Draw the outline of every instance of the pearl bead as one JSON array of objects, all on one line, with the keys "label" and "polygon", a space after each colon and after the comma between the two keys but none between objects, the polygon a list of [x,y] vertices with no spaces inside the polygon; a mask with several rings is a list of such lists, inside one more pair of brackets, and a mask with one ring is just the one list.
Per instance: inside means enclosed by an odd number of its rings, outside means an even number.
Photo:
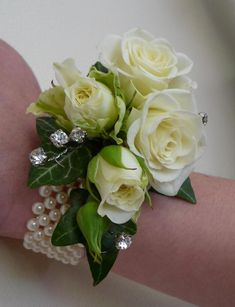
[{"label": "pearl bead", "polygon": [[62,263],[67,264],[69,264],[69,260],[64,258],[62,259]]},{"label": "pearl bead", "polygon": [[74,183],[69,183],[71,184],[67,184],[66,187],[69,188],[74,187]]},{"label": "pearl bead", "polygon": [[42,230],[38,230],[34,233],[33,237],[35,241],[39,241],[43,239],[44,237],[44,232]]},{"label": "pearl bead", "polygon": [[59,192],[63,190],[63,187],[61,186],[52,186],[52,190],[55,192]]},{"label": "pearl bead", "polygon": [[73,256],[77,258],[81,258],[83,253],[80,251],[74,251],[72,254]]},{"label": "pearl bead", "polygon": [[63,254],[64,252],[63,253],[63,248],[61,247],[55,247],[55,249],[58,253]]},{"label": "pearl bead", "polygon": [[44,228],[44,231],[46,235],[50,237],[51,236],[52,236],[54,230],[54,226],[50,224]]},{"label": "pearl bead", "polygon": [[66,250],[70,252],[72,252],[74,250],[73,246],[69,245],[70,246],[66,246]]},{"label": "pearl bead", "polygon": [[46,214],[44,214],[40,216],[39,219],[39,223],[40,225],[45,227],[46,226],[48,225],[50,220],[48,215]]},{"label": "pearl bead", "polygon": [[[45,239],[40,241],[40,245],[45,248],[48,248],[50,245],[51,244],[49,240],[44,238]],[[44,231],[45,233],[45,228]]]},{"label": "pearl bead", "polygon": [[68,210],[69,206],[68,204],[65,204],[61,206],[60,209],[61,214],[64,215],[67,210]]},{"label": "pearl bead", "polygon": [[35,218],[30,219],[27,223],[27,226],[28,230],[33,231],[37,230],[39,226],[39,223],[37,219]]},{"label": "pearl bead", "polygon": [[24,241],[23,244],[24,248],[28,249],[32,249],[32,245],[28,242]]},{"label": "pearl bead", "polygon": [[40,252],[40,248],[36,246],[35,246],[31,249],[36,253]]},{"label": "pearl bead", "polygon": [[52,197],[49,197],[45,199],[44,204],[46,208],[50,210],[55,208],[56,204],[56,199]]},{"label": "pearl bead", "polygon": [[53,220],[54,222],[59,220],[60,216],[61,215],[59,210],[58,209],[54,209],[49,212],[49,216],[52,222]]},{"label": "pearl bead", "polygon": [[52,188],[49,186],[42,186],[39,188],[39,192],[40,196],[45,197],[51,196],[50,195],[52,191]]},{"label": "pearl bead", "polygon": [[56,195],[56,199],[59,204],[63,204],[67,202],[68,198],[68,197],[67,193],[63,192],[61,192]]},{"label": "pearl bead", "polygon": [[72,265],[76,265],[80,262],[78,261],[80,260],[73,258],[70,260],[70,264]]},{"label": "pearl bead", "polygon": [[43,213],[45,208],[44,209],[44,204],[40,202],[37,202],[33,204],[32,209],[33,213],[37,215],[39,215]]},{"label": "pearl bead", "polygon": [[33,233],[32,232],[28,232],[26,233],[25,233],[24,237],[24,241],[28,243],[31,243],[33,240]]},{"label": "pearl bead", "polygon": [[55,258],[56,252],[52,251],[53,252],[47,253],[47,257],[50,258]]}]

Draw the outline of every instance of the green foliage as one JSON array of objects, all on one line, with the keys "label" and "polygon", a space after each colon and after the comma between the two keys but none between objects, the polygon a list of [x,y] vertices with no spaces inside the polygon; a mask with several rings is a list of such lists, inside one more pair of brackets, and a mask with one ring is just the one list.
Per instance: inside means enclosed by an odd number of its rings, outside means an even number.
[{"label": "green foliage", "polygon": [[64,148],[57,148],[50,142],[49,138],[51,134],[60,128],[56,123],[55,119],[48,117],[42,117],[37,119],[37,130],[40,137],[42,141],[42,146],[48,156],[48,160],[42,165],[38,166],[32,166],[29,174],[28,183],[28,187],[33,188],[39,187],[43,185],[57,185],[68,184],[75,181],[78,177],[84,178],[86,177],[87,167],[90,160],[92,156],[89,149],[85,146],[71,146]]},{"label": "green foliage", "polygon": [[122,154],[123,148],[124,147],[115,145],[111,145],[103,148],[99,153],[100,156],[107,162],[111,165],[119,168],[123,168],[128,170],[132,170],[132,168],[128,168],[123,164],[122,159]]},{"label": "green foliage", "polygon": [[107,232],[103,235],[102,242],[102,258],[100,263],[95,262],[93,258],[89,253],[89,250],[87,253],[88,260],[90,268],[93,278],[93,286],[98,285],[107,275],[111,269],[118,255],[118,251],[115,246],[115,242],[116,238],[120,233],[124,232],[131,235],[135,234],[137,230],[135,225],[131,220],[124,224],[117,224],[111,223],[109,228]]},{"label": "green foliage", "polygon": [[33,103],[31,103],[26,112],[28,113],[32,113],[35,115],[41,115],[45,114],[45,113],[54,117],[55,117],[60,126],[61,126],[66,129],[70,130],[72,129],[72,125],[70,121],[68,119],[66,114],[64,110],[65,100],[65,95],[64,90],[63,88],[59,86],[55,86],[55,87],[49,89],[41,93],[37,101]]},{"label": "green foliage", "polygon": [[197,201],[196,200],[195,194],[191,184],[190,178],[188,177],[184,182],[181,187],[177,195],[177,197],[178,197],[185,200],[186,201],[193,204],[196,204]]},{"label": "green foliage", "polygon": [[52,244],[56,246],[63,246],[72,245],[78,243],[86,244],[85,238],[79,228],[76,220],[77,212],[81,206],[85,203],[89,194],[86,190],[82,189],[77,189],[71,191],[70,198],[70,207],[67,211],[62,217],[56,227],[53,233],[51,240]]},{"label": "green foliage", "polygon": [[126,106],[124,101],[123,99],[123,95],[120,86],[119,76],[106,68],[100,62],[96,62],[91,68],[89,72],[88,76],[96,79],[96,81],[100,82],[107,86],[112,92],[115,98],[116,105],[118,112],[119,116],[118,119],[115,124],[113,129],[109,134],[112,139],[118,144],[121,144],[123,141],[118,135],[121,129],[123,122],[126,110]]},{"label": "green foliage", "polygon": [[78,210],[77,215],[77,222],[81,231],[86,240],[89,250],[89,254],[93,256],[94,261],[100,264],[102,259],[101,252],[101,242],[103,234],[107,231],[110,223],[109,219],[106,217],[101,217],[97,212],[99,204],[94,200],[90,200],[83,206]]}]

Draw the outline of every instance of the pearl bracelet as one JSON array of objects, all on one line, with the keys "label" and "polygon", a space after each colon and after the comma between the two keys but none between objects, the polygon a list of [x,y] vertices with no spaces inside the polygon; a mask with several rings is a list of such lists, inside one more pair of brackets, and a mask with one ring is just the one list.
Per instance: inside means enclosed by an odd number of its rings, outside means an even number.
[{"label": "pearl bracelet", "polygon": [[23,246],[27,249],[31,250],[37,253],[43,253],[49,258],[53,258],[65,264],[77,265],[85,255],[85,247],[81,244],[77,244],[69,246],[57,247],[52,245],[51,241],[51,237],[56,226],[61,216],[65,214],[69,206],[67,202],[69,193],[72,189],[77,187],[75,183],[64,186],[43,186],[39,188],[39,195],[44,199],[40,202],[34,203],[32,207],[33,217],[27,221],[27,231],[24,236]]}]

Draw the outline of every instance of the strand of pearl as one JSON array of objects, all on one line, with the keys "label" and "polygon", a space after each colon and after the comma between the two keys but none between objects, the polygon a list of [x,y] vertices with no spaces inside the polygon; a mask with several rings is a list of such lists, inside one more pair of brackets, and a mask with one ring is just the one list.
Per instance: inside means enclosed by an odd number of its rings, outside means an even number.
[{"label": "strand of pearl", "polygon": [[39,188],[39,195],[44,199],[40,202],[37,202],[32,205],[32,211],[34,215],[32,218],[27,221],[27,227],[28,231],[25,233],[24,238],[23,245],[26,249],[31,250],[37,253],[43,253],[49,258],[53,258],[65,264],[77,265],[85,255],[85,250],[83,244],[77,244],[69,246],[57,247],[52,245],[51,241],[51,237],[56,226],[61,216],[66,212],[69,207],[68,202],[67,204],[69,194],[72,189],[77,187],[75,183],[74,184],[63,186],[43,186]]}]

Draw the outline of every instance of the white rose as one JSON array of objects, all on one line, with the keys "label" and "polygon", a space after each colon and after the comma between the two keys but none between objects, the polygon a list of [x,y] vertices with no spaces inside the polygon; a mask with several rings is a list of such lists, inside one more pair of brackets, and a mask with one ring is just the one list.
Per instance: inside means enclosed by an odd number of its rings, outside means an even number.
[{"label": "white rose", "polygon": [[57,80],[64,88],[65,96],[66,94],[64,110],[67,116],[73,124],[74,126],[78,126],[86,130],[89,136],[96,136],[103,132],[113,127],[118,117],[118,112],[113,94],[109,88],[102,83],[96,81],[95,79],[87,77],[82,77],[76,68],[73,59],[69,59],[60,64],[54,64]]},{"label": "white rose", "polygon": [[143,158],[148,169],[152,176],[150,183],[155,190],[163,194],[171,196],[176,195],[182,184],[192,171],[196,160],[201,156],[205,145],[205,139],[203,126],[201,116],[197,114],[195,102],[192,95],[189,91],[176,89],[172,89],[156,93],[149,97],[144,106],[142,111],[133,108],[128,120],[127,142],[132,152],[137,155]]},{"label": "white rose", "polygon": [[139,210],[145,198],[145,188],[148,182],[146,177],[136,157],[127,149],[123,147],[115,145],[111,145],[103,148],[100,153],[91,160],[88,167],[88,178],[96,187],[100,195],[101,199],[98,209],[98,213],[102,216],[106,216],[113,222],[119,224],[125,223],[133,217]]},{"label": "white rose", "polygon": [[[110,69],[118,70],[126,98],[130,101],[135,93],[135,97],[132,104],[136,106],[142,105],[144,98],[154,91],[166,89],[170,86],[170,82],[175,78],[178,78],[177,82],[178,86],[182,84],[183,89],[186,86],[185,79],[181,81],[181,76],[185,75],[191,70],[193,63],[185,54],[176,52],[166,39],[156,38],[152,34],[140,29],[133,29],[122,36],[114,35],[108,35],[100,45],[100,59],[103,64]],[[187,87],[191,87],[191,81],[187,82]]]}]

